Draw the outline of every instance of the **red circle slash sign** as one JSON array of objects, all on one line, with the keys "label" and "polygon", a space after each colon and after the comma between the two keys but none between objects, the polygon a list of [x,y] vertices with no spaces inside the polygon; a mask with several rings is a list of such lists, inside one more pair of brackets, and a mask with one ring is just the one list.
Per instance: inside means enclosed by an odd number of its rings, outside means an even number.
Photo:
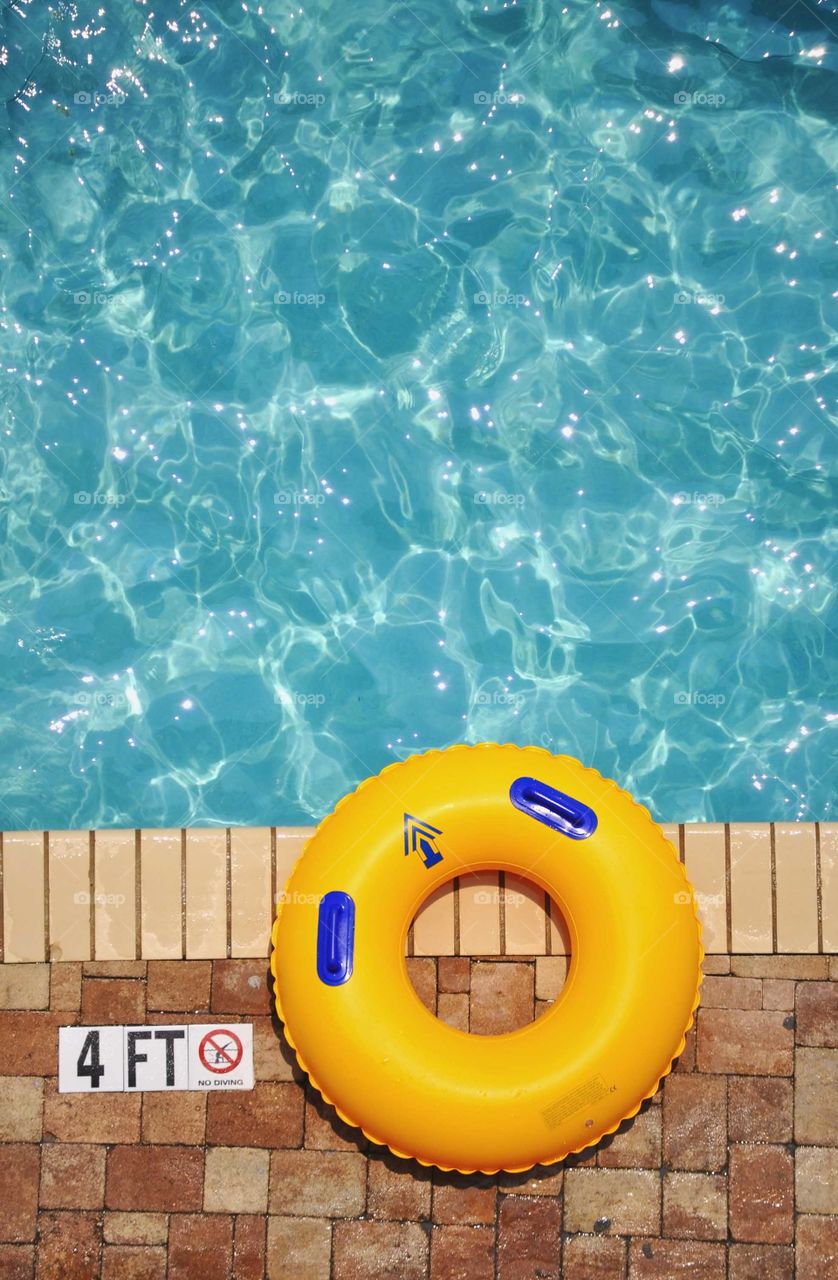
[{"label": "red circle slash sign", "polygon": [[226,1074],[234,1070],[242,1060],[243,1052],[242,1042],[236,1034],[228,1029],[216,1029],[206,1034],[201,1041],[199,1047],[199,1057],[205,1068],[214,1074]]}]

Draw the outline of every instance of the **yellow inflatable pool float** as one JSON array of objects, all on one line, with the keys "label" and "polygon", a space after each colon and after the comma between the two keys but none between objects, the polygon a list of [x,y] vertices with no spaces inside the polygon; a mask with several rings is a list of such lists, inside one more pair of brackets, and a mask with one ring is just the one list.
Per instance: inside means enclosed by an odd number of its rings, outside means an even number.
[{"label": "yellow inflatable pool float", "polygon": [[[272,967],[278,1012],[301,1066],[341,1118],[396,1154],[447,1170],[491,1173],[553,1163],[611,1133],[653,1094],[684,1046],[699,998],[702,950],[693,894],[677,855],[649,814],[614,783],[573,759],[535,748],[483,744],[429,752],[390,766],[339,803],[308,842],[281,898],[273,931]],[[569,928],[572,955],[567,981],[555,1003],[537,1021],[507,1035],[472,1036],[442,1023],[424,1007],[409,980],[404,948],[410,922],[428,894],[461,873],[496,869],[523,875],[543,887],[557,903]]]}]

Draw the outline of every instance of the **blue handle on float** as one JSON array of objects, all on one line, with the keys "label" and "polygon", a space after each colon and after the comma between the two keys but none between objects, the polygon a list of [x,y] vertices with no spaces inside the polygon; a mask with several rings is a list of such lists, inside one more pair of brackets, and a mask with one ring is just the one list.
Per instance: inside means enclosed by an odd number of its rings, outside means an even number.
[{"label": "blue handle on float", "polygon": [[324,984],[335,986],[345,983],[351,976],[353,969],[354,947],[355,905],[351,896],[344,891],[329,891],[322,899],[319,908],[317,942],[317,975]]},{"label": "blue handle on float", "polygon": [[595,832],[598,822],[597,815],[593,810],[581,802],[532,777],[522,777],[515,780],[510,789],[510,800],[516,808],[565,835],[573,839],[586,839]]}]

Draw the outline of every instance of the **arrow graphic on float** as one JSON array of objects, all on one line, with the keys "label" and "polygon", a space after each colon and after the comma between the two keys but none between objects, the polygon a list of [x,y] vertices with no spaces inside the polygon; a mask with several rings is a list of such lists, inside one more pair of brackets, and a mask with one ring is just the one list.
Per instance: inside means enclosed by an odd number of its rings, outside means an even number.
[{"label": "arrow graphic on float", "polygon": [[442,834],[441,830],[405,812],[404,817],[404,853],[406,857],[413,852],[419,853],[426,868],[431,868],[443,860],[443,856],[436,847],[435,838]]}]

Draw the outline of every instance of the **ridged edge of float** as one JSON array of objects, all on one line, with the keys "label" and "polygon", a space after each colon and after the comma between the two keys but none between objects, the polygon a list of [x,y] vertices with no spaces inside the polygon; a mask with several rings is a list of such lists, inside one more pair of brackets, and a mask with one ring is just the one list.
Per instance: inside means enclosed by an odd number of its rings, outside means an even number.
[{"label": "ridged edge of float", "polygon": [[[342,1110],[322,1087],[301,1055],[285,1020],[277,987],[276,963],[278,930],[284,903],[280,897],[271,934],[272,947],[270,960],[275,1006],[283,1025],[285,1038],[295,1055],[298,1065],[324,1100],[346,1124],[361,1131],[366,1138],[377,1145],[386,1147],[396,1156],[447,1172],[470,1174],[523,1173],[535,1168],[548,1168],[597,1145],[606,1137],[616,1132],[626,1121],[635,1117],[645,1102],[655,1095],[685,1048],[687,1034],[694,1024],[696,1011],[700,1003],[700,990],[704,977],[701,967],[705,954],[702,938],[702,927],[696,907],[695,893],[684,866],[674,852],[673,847],[661,831],[661,840],[673,856],[691,897],[698,934],[699,954],[697,979],[694,1000],[678,1048],[649,1091],[613,1125],[600,1131],[588,1141],[567,1150],[548,1160],[516,1166],[499,1166],[488,1168],[447,1166],[392,1146]],[[573,757],[555,754],[542,747],[533,746],[521,747],[516,744],[484,742],[475,744],[459,744],[446,748],[437,748],[407,757],[405,761],[395,761],[377,774],[367,778],[339,801],[335,807],[318,825],[303,847],[289,874],[288,881],[292,878],[309,845],[329,824],[341,808],[365,788],[392,771],[399,768],[410,759],[502,748],[527,753],[538,752],[552,759],[566,759],[582,764]],[[584,771],[593,775],[644,813],[651,823],[660,830],[648,809],[611,779],[605,777],[593,767],[581,765]]]}]

